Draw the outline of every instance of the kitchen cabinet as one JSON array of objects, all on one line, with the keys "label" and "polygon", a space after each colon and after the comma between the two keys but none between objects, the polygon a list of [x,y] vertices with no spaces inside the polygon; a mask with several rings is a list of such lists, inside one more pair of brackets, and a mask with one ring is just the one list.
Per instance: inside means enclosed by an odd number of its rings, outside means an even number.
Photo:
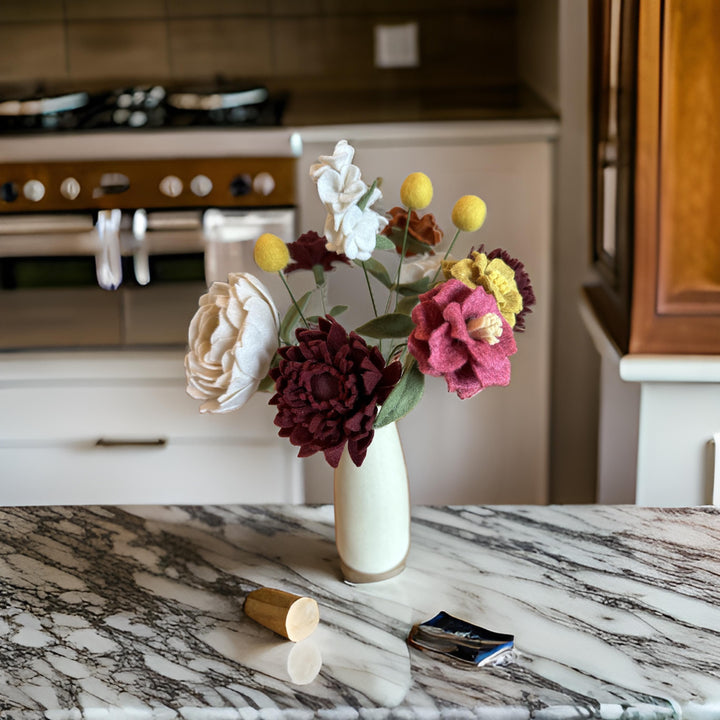
[{"label": "kitchen cabinet", "polygon": [[581,303],[581,311],[601,360],[601,395],[599,424],[597,502],[612,504],[634,503],[653,507],[705,505],[720,499],[720,457],[717,453],[717,444],[720,440],[720,357],[713,355],[649,355],[620,353],[611,335],[586,297]]},{"label": "kitchen cabinet", "polygon": [[[700,0],[667,0],[663,3],[597,0],[591,32],[594,42],[595,152],[595,258],[601,281],[586,288],[582,311],[601,358],[598,500],[602,502],[632,502],[649,505],[686,505],[708,503],[720,486],[720,468],[710,458],[720,426],[720,245],[717,239],[720,209],[714,197],[720,182],[720,132],[716,120],[720,106],[719,61],[720,6]],[[615,160],[617,184],[602,181],[612,164]]]},{"label": "kitchen cabinet", "polygon": [[300,502],[304,498],[301,467],[290,444],[277,437],[273,423],[274,409],[267,405],[268,394],[258,393],[241,412],[218,415],[200,414],[198,402],[186,396],[182,350],[139,352],[92,352],[8,353],[0,355],[0,505],[170,502]]},{"label": "kitchen cabinet", "polygon": [[[701,0],[669,0],[663,3],[639,3],[617,0],[598,0],[593,26],[595,69],[594,196],[596,265],[601,272],[601,281],[589,289],[592,303],[623,353],[720,354],[720,250],[716,230],[720,221],[720,207],[714,198],[720,182],[720,129],[715,119],[720,111],[720,78],[717,73],[720,53],[716,40],[720,31],[720,6]],[[612,163],[616,164],[614,180],[608,181]]]},{"label": "kitchen cabinet", "polygon": [[[402,181],[410,172],[423,171],[431,177],[435,195],[427,211],[434,213],[448,243],[455,232],[449,218],[455,201],[464,194],[478,194],[488,203],[488,218],[480,232],[461,235],[452,254],[457,258],[484,243],[487,249],[502,247],[526,264],[538,301],[527,321],[527,332],[517,335],[518,352],[512,358],[512,379],[509,387],[488,389],[465,402],[448,393],[442,378],[427,378],[422,403],[399,423],[411,484],[411,502],[418,504],[455,503],[543,503],[548,501],[548,472],[551,290],[550,281],[554,137],[558,127],[551,121],[456,123],[334,126],[303,131],[303,155],[299,164],[300,230],[322,231],[325,214],[307,170],[320,154],[331,154],[336,141],[343,137],[356,148],[355,160],[368,184],[381,177],[383,193],[382,206],[387,209],[400,204],[399,191]],[[371,311],[363,274],[356,269],[340,268],[330,275],[330,303],[351,305],[340,321],[352,329],[367,320]],[[309,500],[331,501],[331,485],[322,462],[310,461],[305,473]],[[383,261],[393,256],[383,253]]]}]

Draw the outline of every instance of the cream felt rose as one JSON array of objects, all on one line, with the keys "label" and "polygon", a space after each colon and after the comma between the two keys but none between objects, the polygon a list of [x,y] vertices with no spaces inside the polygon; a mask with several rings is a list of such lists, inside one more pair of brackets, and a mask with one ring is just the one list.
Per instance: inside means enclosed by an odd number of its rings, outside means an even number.
[{"label": "cream felt rose", "polygon": [[256,391],[260,382],[267,374],[278,343],[279,314],[268,290],[257,278],[248,273],[229,274],[227,283],[215,282],[199,301],[199,306],[190,324],[188,333],[189,351],[185,358],[187,393],[193,398],[204,401],[200,408],[201,412],[219,413],[232,411],[244,405]]}]

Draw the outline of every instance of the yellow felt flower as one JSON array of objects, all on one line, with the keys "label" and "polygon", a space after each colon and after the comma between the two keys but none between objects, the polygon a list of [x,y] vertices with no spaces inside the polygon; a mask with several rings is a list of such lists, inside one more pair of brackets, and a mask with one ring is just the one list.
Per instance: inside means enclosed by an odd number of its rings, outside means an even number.
[{"label": "yellow felt flower", "polygon": [[485,254],[473,251],[470,257],[455,261],[445,260],[442,264],[443,273],[446,279],[456,278],[472,290],[480,286],[495,297],[499,310],[510,326],[514,327],[516,314],[522,310],[523,305],[522,296],[517,287],[514,270],[499,257],[489,261]]},{"label": "yellow felt flower", "polygon": [[433,195],[433,189],[432,184],[428,176],[421,172],[414,172],[407,176],[402,185],[400,191],[401,202],[408,208],[411,208],[416,210],[423,209],[431,203]]},{"label": "yellow felt flower", "polygon": [[287,265],[290,259],[289,250],[287,246],[282,239],[271,233],[264,233],[258,239],[255,244],[254,251],[254,259],[257,265],[264,271],[272,273],[282,271]]},{"label": "yellow felt flower", "polygon": [[477,230],[484,224],[487,213],[487,208],[485,202],[477,196],[473,195],[466,195],[457,200],[453,208],[451,218],[454,225],[460,230],[467,232],[473,232]]}]

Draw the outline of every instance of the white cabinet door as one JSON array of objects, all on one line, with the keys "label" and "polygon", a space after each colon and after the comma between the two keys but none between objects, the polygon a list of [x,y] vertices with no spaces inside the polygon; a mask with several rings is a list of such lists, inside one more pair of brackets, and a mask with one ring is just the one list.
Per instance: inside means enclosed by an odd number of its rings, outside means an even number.
[{"label": "white cabinet door", "polygon": [[273,423],[274,409],[267,405],[269,394],[256,394],[245,407],[233,413],[218,415],[200,414],[199,404],[186,395],[181,352],[159,353],[97,353],[9,354],[0,357],[0,505],[46,504],[235,503],[300,502],[304,499],[301,466],[288,442],[279,438]]},{"label": "white cabinet door", "polygon": [[[547,501],[549,424],[549,375],[551,290],[550,285],[553,145],[547,138],[529,141],[471,140],[458,136],[420,142],[353,137],[351,127],[343,137],[356,147],[355,161],[368,185],[376,177],[382,178],[384,209],[400,205],[399,188],[407,174],[421,170],[431,177],[435,194],[429,209],[445,232],[445,242],[452,238],[451,210],[456,200],[464,194],[478,194],[488,203],[487,223],[476,233],[461,235],[452,255],[462,258],[470,249],[484,243],[488,250],[501,247],[525,263],[537,297],[537,307],[527,319],[527,332],[517,335],[518,353],[512,357],[512,379],[509,388],[491,388],[464,402],[447,392],[444,380],[427,377],[425,395],[419,406],[399,423],[409,470],[413,503],[543,503]],[[352,308],[339,319],[351,329],[370,317],[364,278],[357,269],[341,268],[330,275],[330,304],[348,304]],[[322,231],[325,215],[306,169],[321,154],[331,154],[334,142],[306,142],[300,169],[301,229]],[[314,480],[323,463],[312,461],[305,473],[310,500],[329,500],[326,482]]]}]

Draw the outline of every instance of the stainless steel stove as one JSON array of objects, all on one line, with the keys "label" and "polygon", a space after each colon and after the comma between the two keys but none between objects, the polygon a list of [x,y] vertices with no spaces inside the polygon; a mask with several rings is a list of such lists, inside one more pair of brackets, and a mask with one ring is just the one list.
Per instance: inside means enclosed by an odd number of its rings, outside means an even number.
[{"label": "stainless steel stove", "polygon": [[87,91],[0,100],[0,349],[51,347],[111,347],[185,344],[187,325],[201,293],[212,281],[225,279],[230,271],[258,272],[252,261],[252,241],[268,230],[290,240],[295,240],[296,160],[300,145],[293,133],[279,125],[282,102],[260,87],[205,90],[153,86],[100,93]]},{"label": "stainless steel stove", "polygon": [[257,85],[216,85],[167,87],[160,85],[125,87],[108,90],[17,88],[0,93],[0,133],[28,133],[131,128],[129,129],[181,127],[271,127],[280,125],[287,97],[284,93],[271,94],[265,87]]}]

